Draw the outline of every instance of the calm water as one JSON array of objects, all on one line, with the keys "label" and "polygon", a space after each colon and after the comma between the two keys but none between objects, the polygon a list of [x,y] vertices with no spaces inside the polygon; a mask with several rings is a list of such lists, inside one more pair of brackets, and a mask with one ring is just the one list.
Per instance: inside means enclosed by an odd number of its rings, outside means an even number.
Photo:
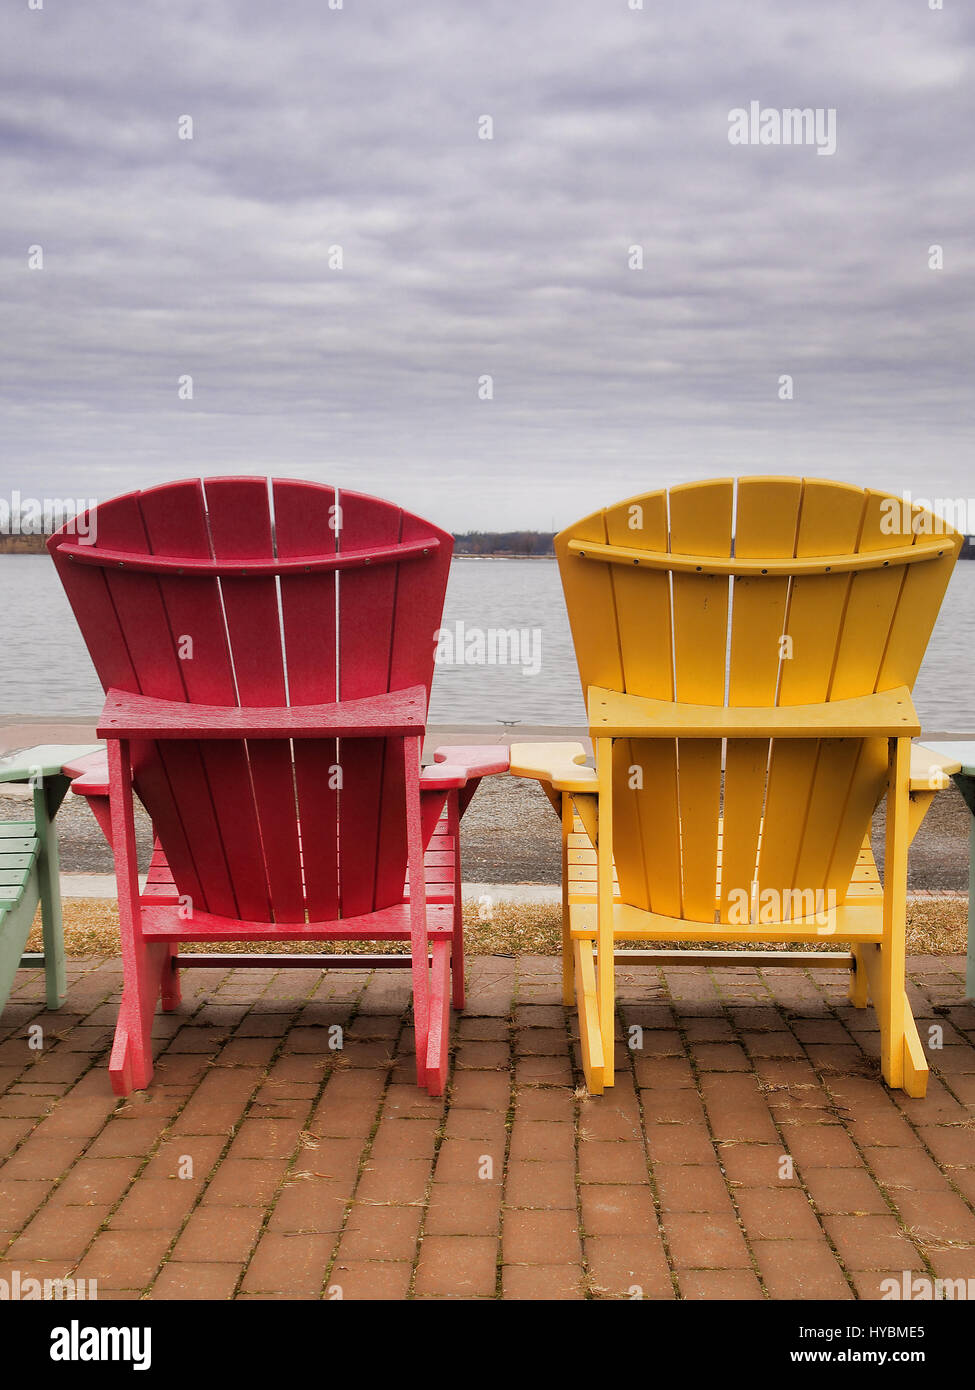
[{"label": "calm water", "polygon": [[[530,641],[517,654],[528,670],[538,665],[537,675],[508,664],[437,665],[429,717],[433,723],[491,723],[508,720],[531,724],[585,724],[585,712],[555,560],[460,560],[452,563],[443,627],[452,636],[459,621],[469,641],[472,628],[525,629]],[[102,692],[53,568],[46,556],[1,556],[0,561],[0,598],[4,615],[5,650],[0,669],[0,712],[39,714],[97,713],[101,709]],[[966,734],[975,726],[975,561],[957,565],[915,689],[915,701],[924,729]]]}]

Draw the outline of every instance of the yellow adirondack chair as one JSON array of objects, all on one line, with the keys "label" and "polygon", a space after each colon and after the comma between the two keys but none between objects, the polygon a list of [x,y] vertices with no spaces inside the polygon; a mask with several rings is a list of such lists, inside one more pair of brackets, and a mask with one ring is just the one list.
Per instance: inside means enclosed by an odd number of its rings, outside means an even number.
[{"label": "yellow adirondack chair", "polygon": [[[957,765],[910,744],[920,731],[910,693],[962,540],[938,517],[880,492],[819,480],[759,477],[710,481],[649,493],[595,513],[558,534],[555,544],[589,718],[596,768],[586,767],[582,744],[513,745],[510,771],[539,779],[563,823],[563,999],[578,1002],[583,1065],[591,1094],[614,1082],[614,960],[835,965],[851,970],[850,999],[860,1008],[873,1000],[880,1021],[883,1076],[889,1085],[923,1096],[928,1069],[905,990],[905,928],[908,845],[934,794]],[[778,943],[766,956],[727,951],[615,951],[616,942]],[[871,814],[887,792],[885,871],[882,886],[870,846]],[[785,952],[780,943],[849,942],[850,952]]]}]

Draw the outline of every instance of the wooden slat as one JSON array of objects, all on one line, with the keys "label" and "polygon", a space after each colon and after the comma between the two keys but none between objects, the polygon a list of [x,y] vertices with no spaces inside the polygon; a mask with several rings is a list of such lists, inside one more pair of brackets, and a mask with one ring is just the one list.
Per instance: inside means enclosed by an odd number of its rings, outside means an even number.
[{"label": "wooden slat", "polygon": [[453,537],[404,511],[401,515],[400,532],[402,543],[409,544],[433,536],[438,545],[429,555],[412,564],[399,567],[397,572],[396,601],[389,662],[388,689],[402,689],[421,684],[429,690],[433,678],[436,647],[435,633],[440,626],[453,546]]},{"label": "wooden slat", "polygon": [[[638,762],[637,744],[628,739],[615,739],[612,744],[613,775],[612,780],[613,810],[613,853],[625,886],[624,890],[627,900],[638,906],[649,908],[651,904],[645,861],[645,848],[649,838],[640,813],[640,800],[645,794],[646,768]],[[660,787],[655,784],[652,788],[654,806],[661,806]],[[637,778],[644,779],[643,790],[634,785]],[[676,828],[676,798],[673,805],[675,832]],[[676,832],[672,839],[676,845]]]},{"label": "wooden slat", "polygon": [[[273,920],[284,923],[304,920],[305,912],[298,840],[295,787],[290,746],[287,741],[254,740],[247,747]],[[277,584],[273,577],[223,579],[220,583],[238,697],[241,705],[285,705],[287,701]],[[214,478],[204,483],[214,558],[244,560],[273,554],[267,480],[259,478]]]},{"label": "wooden slat", "polygon": [[[121,689],[135,690],[139,687],[114,605],[111,599],[103,570],[76,566],[60,553],[67,538],[60,532],[49,538],[48,547],[70,604],[103,687],[114,686]],[[129,507],[128,498],[119,498],[97,507],[97,525],[99,534],[112,530],[113,512]],[[82,519],[89,527],[92,523],[92,513],[86,512]]]},{"label": "wooden slat", "polygon": [[942,541],[883,546],[870,553],[856,552],[828,557],[778,558],[709,557],[705,560],[698,554],[671,553],[666,555],[642,551],[632,544],[619,545],[577,541],[569,541],[569,553],[590,563],[607,563],[622,569],[631,567],[675,573],[707,574],[734,577],[769,577],[783,578],[835,573],[857,573],[893,565],[914,565],[934,562],[946,555]]},{"label": "wooden slat", "polygon": [[[875,690],[906,570],[905,565],[893,565],[888,568],[861,572],[851,576],[846,606],[829,691],[829,699],[848,698]],[[872,491],[866,493],[863,519],[857,549],[866,553],[882,549],[893,541],[911,541],[910,533],[896,533],[893,537],[881,531],[882,505],[886,499],[885,494]]]},{"label": "wooden slat", "polygon": [[[406,544],[366,548],[331,554],[315,548],[286,558],[271,556],[240,561],[220,560],[184,554],[147,555],[120,549],[113,550],[82,543],[63,543],[60,548],[62,556],[75,563],[139,573],[196,577],[271,577],[321,573],[353,568],[395,564],[424,557],[440,543],[431,533]],[[312,489],[317,484],[297,484]]]},{"label": "wooden slat", "polygon": [[[930,635],[962,544],[962,536],[951,528],[938,536],[946,551],[944,557],[929,564],[907,568],[877,682],[877,689],[885,690],[900,684],[913,685],[921,665]],[[924,544],[928,534],[941,522],[922,508],[914,507],[912,511],[912,529],[917,529],[916,545]]]},{"label": "wooden slat", "polygon": [[[651,908],[651,883],[662,882],[660,901],[674,902],[673,890],[679,895],[680,864],[678,808],[676,794],[676,742],[660,743],[648,753],[647,745],[619,739],[614,746],[614,856],[628,902]],[[673,699],[673,669],[670,579],[668,573],[634,568],[618,568],[612,575],[623,676],[623,688],[628,694]],[[666,492],[660,491],[606,510],[606,532],[610,544],[628,544],[641,553],[668,551],[669,528]]]},{"label": "wooden slat", "polygon": [[0,856],[0,902],[5,903],[15,902],[19,899],[30,877],[30,872],[33,860],[28,864],[17,866],[6,866]]},{"label": "wooden slat", "polygon": [[323,971],[337,969],[368,972],[378,969],[394,968],[409,969],[413,965],[410,952],[377,954],[359,953],[350,954],[334,953],[314,953],[294,954],[249,952],[245,953],[212,953],[193,952],[177,958],[178,967],[185,969],[209,968],[226,970],[231,968],[300,969],[315,969]]},{"label": "wooden slat", "polygon": [[865,829],[869,829],[872,814],[884,792],[888,773],[888,741],[884,739],[869,739],[862,742],[856,757],[856,764],[844,801],[833,805],[832,822],[836,828],[835,842],[827,869],[826,887],[838,894],[841,902],[847,891]]},{"label": "wooden slat", "polygon": [[[831,764],[823,758],[810,797],[810,825],[828,823],[835,831],[827,866],[827,884],[845,893],[857,857],[863,829],[883,792],[886,778],[887,749],[880,740],[864,741],[851,759],[850,749],[830,748]],[[860,573],[852,577],[829,694],[830,700],[843,698],[849,690],[861,694],[877,689],[885,655],[908,567],[902,566]],[[912,532],[901,527],[891,533],[882,523],[889,515],[886,493],[867,491],[857,548],[864,553],[877,552],[896,542],[911,544]],[[845,795],[839,784],[843,770],[848,773]],[[933,612],[927,616],[927,632],[933,620]],[[915,613],[910,616],[922,623],[922,615]]]},{"label": "wooden slat", "polygon": [[[829,872],[838,838],[837,828],[843,821],[847,810],[851,808],[860,819],[851,821],[849,834],[852,838],[850,848],[855,856],[858,834],[862,838],[864,813],[869,821],[870,810],[861,805],[851,806],[851,789],[856,770],[861,761],[863,742],[855,739],[823,739],[820,744],[808,800],[808,808],[800,839],[793,879],[796,886],[818,892],[837,891],[837,876]],[[849,881],[849,864],[838,876],[844,887]],[[883,742],[877,739],[876,746],[881,747]]]},{"label": "wooden slat", "polygon": [[[726,577],[682,573],[673,575],[673,615],[675,675],[675,699],[684,703],[720,705],[724,703],[728,628],[729,581]],[[731,555],[733,482],[728,479],[676,487],[670,491],[670,547],[702,555]]]},{"label": "wooden slat", "polygon": [[[102,684],[136,692],[141,690],[105,573],[101,570],[74,565],[59,553],[66,536],[58,532],[47,544]],[[154,804],[157,823],[167,836],[173,861],[180,869],[187,892],[202,904],[203,897],[196,870],[168,782],[158,760],[147,746],[136,750],[142,761],[154,764],[146,767],[140,789],[141,796]],[[101,538],[127,537],[132,531],[132,497],[126,496],[103,504],[97,508],[97,519],[86,513],[86,525],[96,524]]]},{"label": "wooden slat", "polygon": [[[188,897],[211,910],[236,911],[236,906],[199,748],[196,744],[175,747],[144,741],[131,744],[131,758],[135,789],[166,843],[174,873]],[[183,673],[157,580],[152,575],[105,572],[105,579],[134,672],[137,693],[178,701],[186,700]],[[98,532],[107,547],[148,554],[150,547],[136,493],[109,507],[105,518],[99,510]]]},{"label": "wooden slat", "polygon": [[[675,697],[677,701],[722,706],[725,698],[729,582],[727,578],[683,573],[673,575],[673,617],[675,656]],[[683,915],[698,920],[713,920],[716,906],[716,857],[721,785],[721,740],[678,740],[678,772],[680,809]],[[709,483],[688,485],[670,490],[670,538],[672,550],[704,555],[731,555],[733,484],[729,479]]]},{"label": "wooden slat", "polygon": [[[792,658],[782,662],[779,703],[785,705],[812,703],[827,698],[850,580],[849,574],[795,578],[791,586],[787,632],[792,639]],[[798,555],[827,555],[855,549],[864,506],[862,489],[808,478],[804,482],[796,549]]]},{"label": "wooden slat", "polygon": [[[623,681],[619,688],[627,693],[665,699],[673,699],[673,673],[670,580],[666,571],[641,571],[635,567],[624,567],[613,573],[613,582]],[[606,534],[611,543],[627,543],[638,553],[668,553],[668,532],[667,492],[659,491],[607,509],[605,515]]]},{"label": "wooden slat", "polygon": [[604,512],[596,512],[556,535],[554,543],[583,692],[592,684],[622,690],[623,675],[614,590],[614,577],[610,566],[588,564],[571,553],[569,547],[571,541],[606,541],[606,525]]},{"label": "wooden slat", "polygon": [[768,739],[731,739],[727,743],[724,797],[724,823],[729,829],[724,842],[724,854],[721,868],[718,916],[721,922],[727,922],[732,915],[737,920],[747,920],[751,912],[752,884],[757,880],[757,861],[761,830],[770,744]]},{"label": "wooden slat", "polygon": [[[820,913],[811,918],[741,926],[680,918],[670,918],[662,914],[647,913],[628,904],[618,902],[614,907],[614,935],[617,940],[728,942],[759,943],[763,941],[830,942],[879,942],[883,936],[882,901],[839,905],[831,922],[824,923]],[[590,902],[571,902],[570,907],[572,939],[594,940],[596,936],[596,906]]]},{"label": "wooden slat", "polygon": [[681,811],[678,787],[677,745],[674,739],[656,740],[629,740],[629,754],[632,764],[642,768],[643,789],[636,797],[646,870],[648,905],[652,910],[670,914],[680,914],[682,901],[681,839]]},{"label": "wooden slat", "polygon": [[[728,704],[733,706],[774,705],[780,665],[781,636],[785,633],[790,580],[783,578],[739,578],[732,588],[732,632],[729,671]],[[744,558],[774,558],[795,555],[801,495],[801,480],[793,478],[760,477],[739,479],[736,502],[735,555]]]},{"label": "wooden slat", "polygon": [[822,969],[829,968],[850,970],[853,966],[854,956],[846,951],[815,952],[807,951],[758,951],[690,949],[616,950],[615,959],[617,964],[651,965],[669,967],[722,967],[763,969],[772,968]]},{"label": "wooden slat", "polygon": [[[388,690],[392,645],[392,616],[395,610],[397,567],[383,567],[375,571],[363,570],[339,574],[339,659],[340,699],[348,699],[371,695]],[[351,492],[342,492],[339,497],[342,521],[338,536],[339,550],[377,544],[391,544],[399,539],[403,512],[392,504]],[[430,632],[431,653],[434,635]]]},{"label": "wooden slat", "polygon": [[768,736],[780,739],[817,739],[821,737],[913,737],[920,734],[920,726],[909,690],[903,687],[844,700],[825,701],[807,705],[734,707],[660,701],[592,687],[589,692],[591,730],[595,736],[628,737],[650,736],[681,739]]},{"label": "wooden slat", "polygon": [[[760,892],[771,890],[785,895],[797,887],[815,891],[824,886],[827,864],[813,874],[815,882],[796,883],[803,837],[809,820],[809,807],[820,759],[820,741],[776,739],[770,754],[759,868]],[[849,574],[797,578],[791,583],[786,632],[792,641],[791,656],[781,664],[778,703],[787,706],[815,703],[827,700],[850,582]],[[803,485],[796,548],[798,556],[842,554],[856,547],[864,506],[861,489],[807,479]],[[825,771],[822,785],[828,787],[835,780]],[[813,833],[817,833],[818,810],[813,819]],[[812,871],[808,859],[803,862],[804,871]],[[829,813],[835,826],[836,806]]]},{"label": "wooden slat", "polygon": [[[411,689],[325,705],[241,706],[220,706],[165,700],[110,690],[97,728],[101,736],[186,741],[199,739],[296,740],[316,739],[327,729],[339,736],[362,737],[415,736],[424,732],[426,692],[421,685]],[[876,700],[889,700],[890,696],[877,696]]]},{"label": "wooden slat", "polygon": [[[294,758],[306,907],[312,920],[339,916],[338,820],[339,807],[337,738],[294,741]],[[290,704],[303,705],[335,701],[338,695],[336,632],[337,582],[335,574],[283,576],[280,583],[282,615]],[[276,480],[273,486],[276,546],[280,558],[309,553],[316,545],[323,551],[336,550],[337,536],[334,525],[336,498],[334,489],[300,482]]]},{"label": "wooden slat", "polygon": [[[146,940],[229,941],[268,940],[268,922],[251,922],[201,912],[188,919],[181,917],[176,906],[144,899],[142,911],[143,933]],[[273,933],[273,938],[280,941],[328,939],[341,940],[410,940],[410,903],[402,902],[376,912],[345,918],[338,922],[301,922],[281,923]],[[451,904],[428,905],[427,935],[432,938],[439,935],[451,937],[453,929]]]},{"label": "wooden slat", "polygon": [[[735,580],[732,591],[732,632],[729,665],[729,706],[775,705],[790,586],[788,578],[757,579],[745,577]],[[732,913],[739,915],[751,900],[752,883],[756,879],[758,854],[771,742],[767,739],[729,739],[726,750],[724,802],[724,821],[729,833],[725,840],[718,919],[726,922]],[[790,478],[746,478],[739,481],[736,500],[735,555],[747,559],[795,556],[801,495],[801,480]]]},{"label": "wooden slat", "polygon": [[[384,688],[394,690],[423,685],[428,698],[434,670],[435,634],[441,623],[453,541],[445,532],[435,532],[439,544],[427,557],[397,567],[390,618],[389,655]],[[401,751],[393,741],[386,741],[378,831],[375,903],[377,907],[396,900],[407,850],[405,792]],[[406,513],[400,513],[399,534],[401,542],[410,543],[433,532],[428,523]]]},{"label": "wooden slat", "polygon": [[[343,778],[340,806],[339,845],[341,909],[343,917],[372,911],[377,901],[377,875],[384,782],[389,779],[390,804],[396,803],[400,831],[395,870],[386,885],[404,876],[406,861],[405,796],[401,747],[380,739],[340,740],[339,755]],[[339,676],[341,700],[388,689],[397,572],[391,567],[375,571],[360,570],[341,573],[339,581]],[[399,539],[402,516],[400,508],[353,493],[340,493],[342,524],[338,537],[339,549],[393,543]]]},{"label": "wooden slat", "polygon": [[[219,835],[226,860],[237,913],[250,918],[269,918],[269,894],[245,743],[222,741],[199,745]],[[159,577],[158,588],[179,653],[183,638],[191,640],[190,657],[180,660],[185,698],[193,703],[232,707],[238,703],[218,583],[215,578]],[[139,504],[145,530],[154,553],[211,556],[202,485],[198,479],[164,486],[140,493]]]}]

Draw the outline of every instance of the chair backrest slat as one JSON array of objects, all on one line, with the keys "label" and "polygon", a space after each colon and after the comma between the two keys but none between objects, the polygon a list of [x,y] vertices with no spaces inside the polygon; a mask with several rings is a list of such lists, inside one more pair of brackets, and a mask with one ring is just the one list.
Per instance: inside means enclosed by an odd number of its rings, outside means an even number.
[{"label": "chair backrest slat", "polygon": [[[270,900],[253,789],[245,744],[229,741],[211,741],[196,745],[204,768],[207,787],[205,801],[213,805],[212,842],[222,848],[232,883],[234,906],[228,911],[250,921],[269,918]],[[237,705],[234,671],[218,584],[211,578],[159,574],[156,580],[180,662],[187,701],[230,707]],[[212,556],[205,501],[200,480],[168,484],[139,494],[138,503],[152,554],[179,554],[205,559]],[[203,906],[226,900],[208,880],[208,890]],[[192,790],[177,786],[174,809],[179,812]],[[167,748],[157,744],[157,756],[166,759]]]},{"label": "chair backrest slat", "polygon": [[[433,678],[435,645],[430,638],[440,627],[450,562],[450,547],[437,547],[420,561],[406,561],[397,565],[394,616],[391,632],[388,683],[391,690],[421,685],[429,690]],[[395,900],[402,889],[402,870],[407,854],[406,824],[400,812],[405,793],[405,776],[401,745],[389,745],[385,753],[375,881],[375,901],[377,908]],[[430,537],[430,525],[416,517],[402,512],[399,537],[404,544]]]},{"label": "chair backrest slat", "polygon": [[[382,740],[340,740],[339,758],[342,769],[341,814],[339,830],[341,863],[350,869],[342,875],[342,915],[353,915],[374,910],[377,904],[377,870],[380,860],[380,831],[384,798],[402,805],[404,789],[401,749]],[[395,612],[399,565],[342,572],[339,583],[339,611],[343,638],[339,674],[341,698],[348,699],[389,687],[393,625],[386,616]],[[400,538],[402,515],[399,509],[386,504],[377,507],[372,500],[352,492],[341,495],[342,521],[339,537],[339,550],[377,544],[395,544]],[[405,865],[405,821],[396,816],[401,841],[390,849],[396,873]]]},{"label": "chair backrest slat", "polygon": [[[681,888],[676,741],[618,740],[614,746],[614,799],[619,863],[624,866],[628,900],[637,906],[680,913]],[[673,643],[670,578],[666,571],[640,572],[636,567],[592,565],[590,571],[606,570],[614,597],[621,671],[627,689],[668,700],[673,698]],[[605,512],[606,538],[611,545],[634,547],[643,554],[668,551],[669,522],[666,492],[660,490],[632,506],[625,502]],[[593,575],[589,583],[599,585],[598,576]]]},{"label": "chair backrest slat", "polygon": [[576,562],[568,553],[568,539],[607,542],[606,515],[601,511],[583,519],[554,539],[572,635],[585,694],[588,684],[614,689],[625,688],[613,573],[609,565]]},{"label": "chair backrest slat", "polygon": [[[729,609],[729,580],[723,575],[676,573],[672,576],[676,699],[680,702],[713,705],[724,704],[726,680]],[[722,752],[722,740],[678,740],[678,761],[683,915],[694,920],[713,920],[716,900]],[[670,490],[671,549],[702,555],[730,556],[732,547],[734,483],[729,479],[712,483],[692,484]]]},{"label": "chair backrest slat", "polygon": [[[153,802],[160,831],[172,842],[175,865],[183,893],[194,902],[205,900],[216,904],[215,911],[235,912],[236,904],[197,744],[161,748],[151,743],[138,743],[131,752],[138,793]],[[126,574],[108,569],[106,581],[132,663],[138,691],[173,700],[186,699],[182,665],[156,577],[145,573]],[[138,554],[148,554],[149,544],[137,499],[125,498],[104,518],[103,536],[114,547]]]},{"label": "chair backrest slat", "polygon": [[[825,824],[814,806],[808,815],[817,782],[821,793],[831,786],[830,773],[839,778],[840,809],[845,802],[853,769],[834,766],[849,754],[849,745],[831,743],[823,760],[821,740],[770,740],[760,842],[748,850],[758,859],[753,881],[760,908],[762,892],[776,893],[789,917],[795,888],[807,887],[814,892],[824,890],[829,855],[811,865],[802,855],[803,838],[808,834],[810,846],[818,834],[835,837],[835,817]],[[770,702],[784,705],[821,702],[828,699],[853,575],[849,572],[798,576],[791,581],[783,632],[787,640],[780,650],[780,677],[777,697]],[[857,547],[865,498],[861,489],[808,480],[802,487],[794,553],[799,559],[851,553]],[[729,877],[723,896],[729,917],[747,885]],[[815,879],[807,885],[798,881],[800,863]]]},{"label": "chair backrest slat", "polygon": [[[929,613],[938,611],[945,594],[957,557],[957,548],[949,543],[939,559],[909,567],[905,573],[895,620],[889,633],[877,683],[877,690],[887,690],[903,685],[913,687],[925,654],[929,632]],[[916,545],[930,544],[934,519],[931,512],[915,504],[910,508]],[[936,540],[951,538],[935,535]]]},{"label": "chair backrest slat", "polygon": [[[732,586],[732,633],[729,666],[728,704],[766,706],[775,705],[782,659],[782,634],[786,632],[790,582],[787,578],[740,577]],[[771,750],[769,739],[728,740],[726,751],[724,818],[728,830],[724,837],[718,910],[719,920],[726,921],[740,908],[742,892],[750,903],[753,883],[757,882],[757,863]],[[738,483],[735,534],[735,555],[750,558],[781,558],[795,555],[803,486],[797,478],[749,478]]]},{"label": "chair backrest slat", "polygon": [[[270,899],[276,922],[301,922],[305,917],[300,861],[293,768],[290,747],[282,741],[254,740],[247,747]],[[251,576],[219,579],[239,704],[244,705],[285,705],[288,701],[277,587],[275,577]],[[273,555],[271,519],[267,483],[264,478],[232,477],[207,480],[205,490],[212,549],[216,559],[238,560],[261,559]]]},{"label": "chair backrest slat", "polygon": [[[338,818],[340,769],[337,739],[294,741],[295,784],[301,831],[301,848],[307,908],[311,920],[328,920],[339,916]],[[330,703],[337,699],[337,582],[334,576],[283,575],[279,583],[290,702],[294,704]],[[337,506],[335,490],[277,479],[273,485],[276,550],[280,558],[337,550]]]}]

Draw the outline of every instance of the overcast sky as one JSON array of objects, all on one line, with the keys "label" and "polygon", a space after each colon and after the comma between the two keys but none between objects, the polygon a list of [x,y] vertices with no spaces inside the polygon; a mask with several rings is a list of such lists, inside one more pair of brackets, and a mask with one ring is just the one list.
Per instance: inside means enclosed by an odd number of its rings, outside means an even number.
[{"label": "overcast sky", "polygon": [[[0,492],[87,499],[197,473],[264,472],[325,480],[385,495],[452,529],[564,525],[589,510],[644,489],[698,477],[771,471],[829,476],[937,496],[973,495],[974,14],[961,0],[933,12],[925,0],[644,0],[466,0],[286,0],[42,0],[5,1],[0,17]],[[815,147],[730,145],[729,111],[749,106],[836,108],[836,154],[820,156]],[[778,400],[781,375],[794,376],[795,400]],[[944,246],[944,270],[929,270],[929,245]],[[494,400],[477,399],[481,376],[493,377]],[[628,268],[630,246],[643,246],[644,269]],[[28,269],[29,247],[42,247],[44,269]],[[178,399],[182,375],[193,376],[193,400]],[[493,118],[493,140],[477,138],[483,115]],[[328,268],[331,246],[342,246],[343,269]],[[194,138],[179,139],[179,118],[189,115]]]}]

